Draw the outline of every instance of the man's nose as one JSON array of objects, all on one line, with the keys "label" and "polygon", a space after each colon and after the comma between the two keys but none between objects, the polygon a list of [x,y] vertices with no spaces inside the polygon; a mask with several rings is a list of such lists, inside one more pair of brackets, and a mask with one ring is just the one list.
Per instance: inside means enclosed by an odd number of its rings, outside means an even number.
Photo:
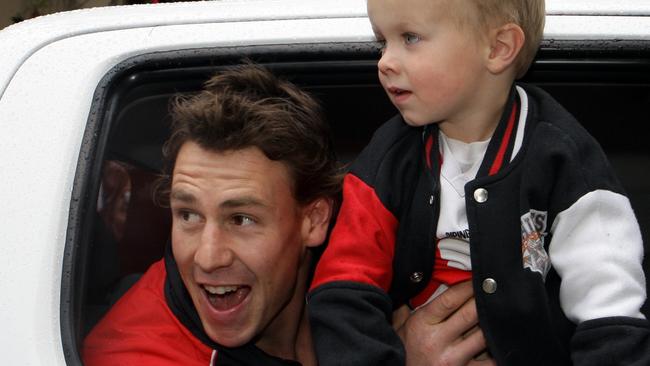
[{"label": "man's nose", "polygon": [[195,253],[194,260],[197,265],[205,272],[211,272],[218,269],[232,265],[235,256],[232,248],[232,244],[226,232],[215,224],[207,224],[201,236],[201,241]]}]

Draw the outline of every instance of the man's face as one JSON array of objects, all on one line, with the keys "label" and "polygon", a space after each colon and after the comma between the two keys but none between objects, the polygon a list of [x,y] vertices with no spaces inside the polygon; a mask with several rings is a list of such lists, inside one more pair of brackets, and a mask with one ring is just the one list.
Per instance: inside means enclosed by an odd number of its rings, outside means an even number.
[{"label": "man's face", "polygon": [[173,173],[170,199],[173,218],[172,241],[173,254],[182,277],[208,336],[221,345],[231,347],[243,345],[256,337],[258,345],[281,334],[286,326],[299,317],[304,301],[304,276],[299,276],[300,269],[306,266],[306,249],[309,245],[305,209],[294,200],[290,176],[284,163],[269,160],[257,147],[225,152],[209,152],[193,142],[187,142],[180,148]]}]

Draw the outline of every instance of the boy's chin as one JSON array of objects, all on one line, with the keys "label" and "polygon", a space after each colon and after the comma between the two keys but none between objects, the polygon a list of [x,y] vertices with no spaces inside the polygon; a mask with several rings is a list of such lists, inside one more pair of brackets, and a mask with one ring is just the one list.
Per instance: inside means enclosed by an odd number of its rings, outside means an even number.
[{"label": "boy's chin", "polygon": [[419,118],[402,114],[403,119],[407,125],[414,127],[419,127],[427,125],[434,123],[427,119]]}]

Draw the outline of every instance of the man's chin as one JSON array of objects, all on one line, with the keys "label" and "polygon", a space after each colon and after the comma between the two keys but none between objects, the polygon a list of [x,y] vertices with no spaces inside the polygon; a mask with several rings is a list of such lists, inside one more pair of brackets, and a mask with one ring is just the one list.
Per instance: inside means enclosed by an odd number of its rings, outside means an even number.
[{"label": "man's chin", "polygon": [[204,295],[199,302],[199,304],[195,304],[204,329],[209,338],[220,345],[227,347],[239,347],[251,341],[256,333],[255,321],[250,316],[249,310],[251,300],[249,295],[242,301],[238,300],[234,301],[230,304],[210,301],[209,297]]},{"label": "man's chin", "polygon": [[211,340],[220,345],[226,347],[230,348],[234,348],[242,346],[250,342],[254,338],[255,333],[249,329],[242,329],[240,328],[228,330],[229,329],[210,329],[206,328],[206,333]]}]

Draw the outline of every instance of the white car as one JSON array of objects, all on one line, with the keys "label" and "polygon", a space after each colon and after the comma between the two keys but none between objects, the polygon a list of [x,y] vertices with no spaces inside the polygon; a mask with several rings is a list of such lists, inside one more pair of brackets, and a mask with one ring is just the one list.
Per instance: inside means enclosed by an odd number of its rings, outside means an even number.
[{"label": "white car", "polygon": [[[161,255],[169,234],[169,214],[151,201],[151,185],[161,167],[161,146],[167,135],[167,109],[169,98],[177,93],[196,91],[212,72],[247,58],[263,64],[311,91],[322,100],[332,125],[334,142],[342,160],[351,160],[370,137],[373,130],[395,112],[377,81],[377,50],[363,0],[284,0],[230,1],[226,0],[97,8],[50,15],[19,23],[0,31],[0,200],[4,214],[0,222],[0,365],[81,365],[78,348],[86,332],[133,280]],[[650,2],[646,0],[547,0],[548,15],[544,41],[535,64],[524,79],[549,91],[574,114],[602,144],[628,192],[647,243],[650,239],[650,150],[645,131],[650,121]]]}]

